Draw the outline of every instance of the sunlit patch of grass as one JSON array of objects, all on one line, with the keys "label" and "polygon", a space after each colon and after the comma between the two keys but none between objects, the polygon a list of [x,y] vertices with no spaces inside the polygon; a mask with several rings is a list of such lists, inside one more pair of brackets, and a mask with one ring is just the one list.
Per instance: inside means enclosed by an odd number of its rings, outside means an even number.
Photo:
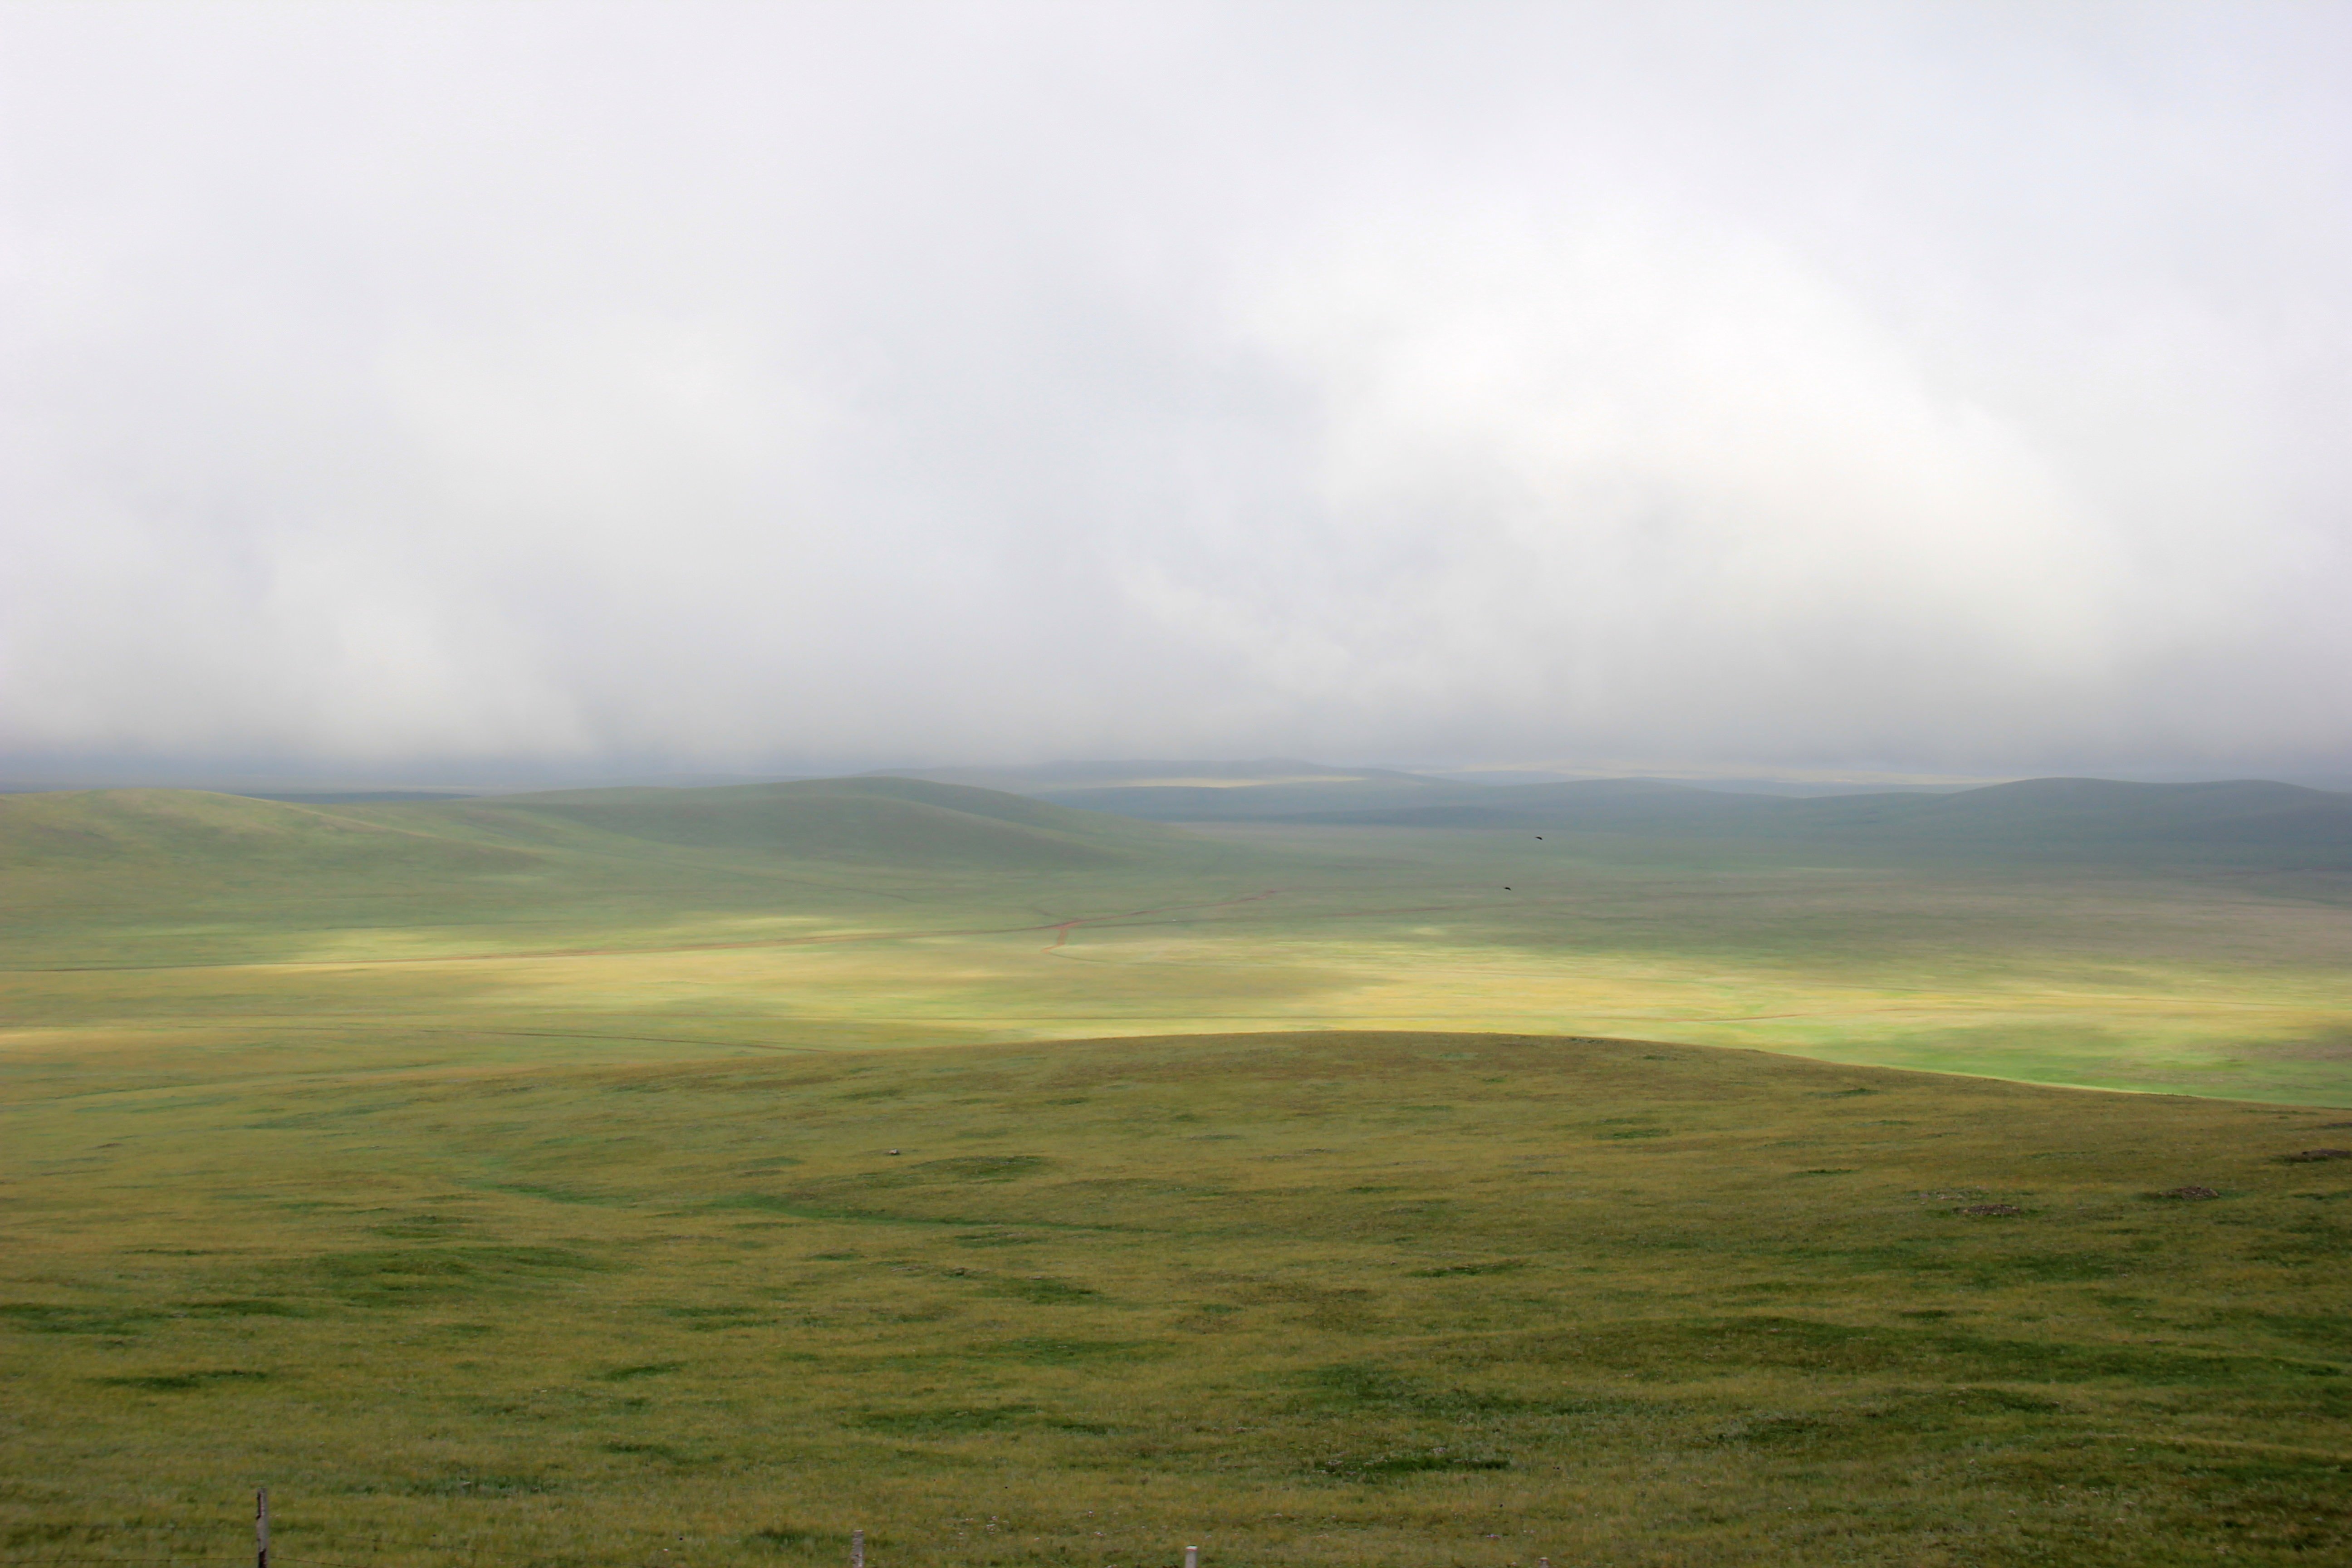
[{"label": "sunlit patch of grass", "polygon": [[[9,1016],[0,1050],[18,1081],[68,1081],[101,1061],[118,1087],[278,1073],[316,1047],[383,1072],[543,1060],[626,1062],[996,1039],[1307,1027],[1467,1029],[1660,1037],[2046,1081],[2330,1104],[2352,1103],[2352,925],[2342,879],[2207,865],[2020,865],[1877,858],[1836,865],[1795,849],[1590,838],[1536,847],[1514,833],[1220,828],[1216,842],[1097,863],[980,869],[874,844],[870,860],[796,860],[763,847],[616,839],[549,819],[529,841],[530,876],[467,868],[491,840],[460,811],[370,807],[352,820],[453,836],[448,865],[280,857],[229,878],[213,859],[26,874],[0,936]],[[293,1118],[356,1114],[341,1100],[253,1107],[257,1129],[294,1130]],[[914,1109],[948,1086],[912,1081],[839,1088]],[[1068,1085],[1073,1106],[1106,1086]]]}]

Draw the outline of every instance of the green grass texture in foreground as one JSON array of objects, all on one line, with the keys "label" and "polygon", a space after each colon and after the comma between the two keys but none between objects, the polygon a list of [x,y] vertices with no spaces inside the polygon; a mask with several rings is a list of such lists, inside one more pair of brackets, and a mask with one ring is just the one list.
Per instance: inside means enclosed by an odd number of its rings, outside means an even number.
[{"label": "green grass texture in foreground", "polygon": [[1205,1564],[2117,1564],[2352,1562],[2352,1161],[2304,1155],[2352,1143],[2344,1112],[2050,1089],[1622,1039],[1365,1032],[1103,1039],[593,1065],[565,1059],[354,1070],[329,1045],[191,1056],[134,1039],[89,1074],[9,1075],[0,1312],[0,1557],[228,1563],[248,1549],[251,1488],[272,1488],[279,1562],[352,1565],[838,1565],[860,1527],[875,1563],[1158,1568],[1198,1542]]}]

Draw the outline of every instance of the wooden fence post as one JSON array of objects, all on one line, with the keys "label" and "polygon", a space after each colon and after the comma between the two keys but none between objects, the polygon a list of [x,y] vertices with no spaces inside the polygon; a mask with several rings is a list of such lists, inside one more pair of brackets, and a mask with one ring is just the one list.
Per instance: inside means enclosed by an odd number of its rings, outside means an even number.
[{"label": "wooden fence post", "polygon": [[269,1517],[267,1488],[263,1488],[257,1490],[257,1568],[268,1568],[269,1542]]},{"label": "wooden fence post", "polygon": [[850,1560],[851,1568],[865,1568],[866,1558],[865,1548],[865,1533],[861,1528],[852,1531]]}]

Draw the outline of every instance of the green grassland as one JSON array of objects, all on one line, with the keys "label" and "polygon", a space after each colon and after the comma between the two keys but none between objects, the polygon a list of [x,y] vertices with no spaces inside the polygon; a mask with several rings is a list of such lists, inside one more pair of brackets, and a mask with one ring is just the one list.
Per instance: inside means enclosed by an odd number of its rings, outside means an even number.
[{"label": "green grassland", "polygon": [[1991,857],[1887,845],[1284,824],[1170,827],[969,788],[902,779],[706,790],[618,790],[455,803],[319,808],[161,790],[0,797],[0,855],[10,895],[0,917],[0,984],[13,1027],[0,1042],[20,1070],[68,1070],[93,1047],[170,1037],[193,1062],[208,1050],[330,1047],[352,1066],[533,1060],[552,1043],[608,1060],[733,1049],[1330,1026],[1635,1035],[2062,1083],[2338,1105],[2352,1103],[2352,874],[2255,858]]},{"label": "green grassland", "polygon": [[2276,852],[1988,853],[1983,844],[1234,820],[1186,829],[928,780],[873,780],[319,807],[164,790],[0,796],[0,1558],[227,1563],[266,1481],[285,1565],[839,1563],[850,1528],[868,1530],[877,1563],[1160,1565],[1193,1542],[1222,1563],[2133,1563],[2352,1561],[2351,1160],[2295,1158],[2352,1141],[2352,885]]},{"label": "green grassland", "polygon": [[168,1062],[12,1103],[0,1524],[11,1558],[229,1559],[251,1484],[275,1489],[278,1558],[295,1563],[838,1563],[856,1527],[886,1563],[1162,1564],[1193,1542],[1215,1563],[2307,1563],[2352,1554],[2351,1162],[2282,1158],[2347,1140],[2341,1113],[2032,1088],[1679,1046],[1505,1036],[1324,1033],[956,1047],[625,1066],[542,1065],[353,1074],[264,1062],[178,1084]]}]

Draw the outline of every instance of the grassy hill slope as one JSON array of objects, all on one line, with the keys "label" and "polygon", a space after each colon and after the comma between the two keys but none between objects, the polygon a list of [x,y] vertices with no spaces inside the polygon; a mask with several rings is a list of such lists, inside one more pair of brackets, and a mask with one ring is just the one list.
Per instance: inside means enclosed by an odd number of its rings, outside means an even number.
[{"label": "grassy hill slope", "polygon": [[1231,858],[1234,853],[1173,829],[985,790],[892,778],[696,789],[622,788],[423,803],[306,805],[182,790],[145,789],[43,793],[0,796],[0,874],[20,889],[73,902],[129,893],[143,900],[280,890],[391,893],[423,889],[462,900],[467,886],[488,898],[524,878],[542,887],[596,884],[656,861],[672,881],[794,861],[857,866],[882,872],[976,871],[1052,873]]},{"label": "grassy hill slope", "polygon": [[526,852],[450,838],[436,831],[429,820],[413,824],[376,820],[348,811],[190,790],[124,789],[0,795],[0,872],[62,870],[101,875],[119,868],[153,877],[207,870],[240,876],[292,871],[346,874],[379,868],[447,869],[510,869],[530,863]]},{"label": "grassy hill slope", "polygon": [[993,790],[911,779],[877,777],[694,789],[625,788],[529,795],[404,809],[403,821],[461,820],[483,827],[529,834],[540,824],[552,822],[640,842],[777,857],[892,864],[956,863],[1009,868],[1070,868],[1205,850],[1202,841],[1169,828],[1070,808]]},{"label": "grassy hill slope", "polygon": [[879,1563],[1151,1564],[1200,1542],[1205,1568],[1246,1564],[1880,1565],[2312,1563],[2352,1558],[2351,1162],[2343,1113],[2054,1090],[1626,1040],[1366,1033],[1105,1040],[581,1068],[558,1041],[502,1070],[344,1072],[332,1044],[220,1068],[137,1043],[97,1049],[70,1079],[4,1079],[12,1175],[0,1266],[0,1363],[13,1419],[0,1426],[0,1530],[28,1559],[226,1561],[249,1536],[251,1487],[270,1484],[283,1559],[409,1568],[450,1563],[838,1564],[856,1527]]},{"label": "grassy hill slope", "polygon": [[1173,829],[979,788],[877,777],[698,789],[616,788],[424,803],[362,803],[326,806],[182,790],[150,789],[58,792],[0,796],[0,872],[58,868],[97,872],[121,866],[158,876],[223,868],[239,874],[362,874],[371,869],[520,870],[545,865],[550,852],[641,854],[645,846],[888,865],[965,864],[1006,868],[1056,869],[1215,851],[1213,846]]},{"label": "grassy hill slope", "polygon": [[433,802],[306,805],[173,790],[60,792],[0,797],[0,968],[167,966],[342,953],[377,956],[426,951],[455,956],[552,947],[629,947],[805,931],[816,921],[855,929],[1034,924],[1067,896],[1112,898],[1135,907],[1223,896],[1229,883],[1283,856],[1212,843],[1176,829],[983,790],[895,778],[694,789],[614,789]]}]

